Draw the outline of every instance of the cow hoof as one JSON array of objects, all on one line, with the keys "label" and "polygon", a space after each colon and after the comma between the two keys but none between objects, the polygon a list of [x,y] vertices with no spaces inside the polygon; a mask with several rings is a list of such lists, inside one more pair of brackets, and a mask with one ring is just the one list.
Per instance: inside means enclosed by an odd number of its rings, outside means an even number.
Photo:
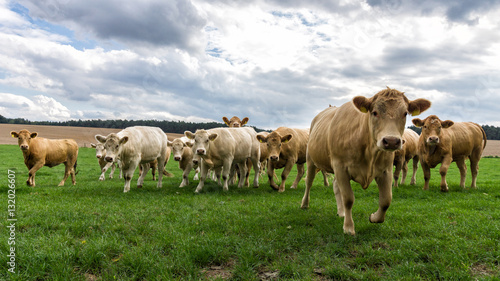
[{"label": "cow hoof", "polygon": [[137,185],[137,188],[142,188],[142,185]]}]

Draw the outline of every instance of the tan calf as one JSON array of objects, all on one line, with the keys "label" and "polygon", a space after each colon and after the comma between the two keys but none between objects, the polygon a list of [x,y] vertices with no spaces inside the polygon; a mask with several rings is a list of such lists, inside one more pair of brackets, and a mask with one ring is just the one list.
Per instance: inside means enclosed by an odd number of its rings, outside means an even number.
[{"label": "tan calf", "polygon": [[11,136],[18,139],[18,144],[23,153],[25,164],[29,170],[29,176],[27,182],[29,186],[35,186],[35,174],[42,166],[54,167],[64,162],[65,168],[65,172],[63,180],[59,184],[59,186],[63,186],[69,175],[71,175],[73,185],[76,185],[75,169],[76,169],[78,153],[78,144],[72,139],[48,139],[40,137],[39,138],[37,132],[31,133],[27,130],[22,130],[18,133],[12,130]]},{"label": "tan calf", "polygon": [[394,151],[401,148],[407,114],[417,115],[429,108],[431,103],[423,99],[409,101],[403,93],[396,90],[387,88],[370,98],[359,96],[337,108],[329,107],[317,115],[311,123],[310,136],[307,148],[307,167],[306,188],[301,207],[309,208],[310,192],[317,168],[328,173],[335,173],[334,186],[338,215],[344,218],[344,232],[354,236],[355,230],[352,215],[352,207],[354,203],[354,194],[349,181],[353,180],[366,189],[374,179],[377,183],[379,191],[379,207],[377,211],[370,215],[370,222],[379,223],[384,221],[386,212],[392,202],[392,180]]},{"label": "tan calf", "polygon": [[405,129],[403,136],[404,143],[401,150],[395,151],[394,165],[396,167],[393,175],[394,179],[393,185],[398,188],[398,180],[402,170],[402,175],[400,184],[405,184],[405,182],[408,170],[408,164],[410,160],[413,160],[413,174],[411,178],[410,184],[415,186],[416,182],[416,174],[418,167],[419,158],[418,153],[418,145],[419,135],[414,131],[410,129]]},{"label": "tan calf", "polygon": [[243,127],[249,120],[249,118],[247,117],[243,118],[242,120],[236,116],[234,116],[230,119],[224,116],[222,119],[228,127],[236,128],[239,127]]},{"label": "tan calf", "polygon": [[425,184],[423,190],[429,189],[430,169],[435,167],[440,163],[441,185],[441,191],[445,192],[449,190],[446,180],[446,175],[451,162],[456,162],[461,175],[460,186],[465,189],[466,167],[465,160],[469,157],[471,166],[472,180],[471,188],[476,188],[476,183],[478,171],[478,164],[487,141],[485,132],[480,125],[470,122],[459,122],[455,123],[451,120],[441,121],[436,115],[432,115],[423,120],[417,118],[413,119],[414,126],[422,127],[422,132],[419,139],[419,155],[424,175]]}]

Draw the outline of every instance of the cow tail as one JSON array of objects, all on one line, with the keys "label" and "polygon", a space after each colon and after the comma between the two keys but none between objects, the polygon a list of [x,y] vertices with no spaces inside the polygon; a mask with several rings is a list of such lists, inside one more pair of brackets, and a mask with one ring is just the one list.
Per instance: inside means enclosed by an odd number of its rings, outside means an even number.
[{"label": "cow tail", "polygon": [[75,175],[77,175],[79,171],[76,170],[77,166],[77,161],[75,161],[74,167]]},{"label": "cow tail", "polygon": [[487,142],[487,137],[485,132],[483,128],[481,128],[483,127],[478,125],[480,128],[483,135],[484,144],[483,146],[483,150],[486,146]]}]

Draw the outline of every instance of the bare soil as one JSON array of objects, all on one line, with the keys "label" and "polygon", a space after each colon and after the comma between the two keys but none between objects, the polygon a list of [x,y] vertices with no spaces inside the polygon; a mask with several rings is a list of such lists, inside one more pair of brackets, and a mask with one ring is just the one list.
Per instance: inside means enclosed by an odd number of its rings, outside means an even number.
[{"label": "bare soil", "polygon": [[[72,138],[78,143],[80,147],[90,147],[90,143],[94,143],[97,141],[93,138],[97,134],[106,135],[118,132],[122,129],[93,128],[87,127],[70,127],[54,126],[11,124],[0,124],[0,144],[17,144],[17,139],[11,137],[10,132],[14,131],[18,132],[23,129],[27,129],[31,132],[38,132],[38,136],[53,139]],[[500,140],[488,140],[487,145],[483,152],[483,156],[495,156],[500,157]],[[181,134],[167,133],[168,139],[171,140],[184,136]]]},{"label": "bare soil", "polygon": [[[36,125],[10,124],[0,124],[0,144],[13,144],[17,145],[17,139],[10,136],[10,132],[14,131],[18,132],[23,129],[26,129],[31,132],[37,132],[38,136],[51,139],[74,139],[80,147],[90,147],[90,143],[96,143],[94,136],[97,134],[106,135],[118,132],[122,129],[95,128],[87,127],[52,126]],[[177,134],[167,133],[168,140],[172,140],[184,136],[181,134]]]}]

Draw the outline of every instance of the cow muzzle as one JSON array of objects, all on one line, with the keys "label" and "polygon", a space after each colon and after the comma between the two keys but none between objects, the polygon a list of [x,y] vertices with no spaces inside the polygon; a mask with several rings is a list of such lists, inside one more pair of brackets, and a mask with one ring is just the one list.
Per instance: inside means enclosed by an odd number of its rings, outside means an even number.
[{"label": "cow muzzle", "polygon": [[105,159],[105,161],[109,162],[113,162],[114,158],[113,160],[113,157],[106,156]]},{"label": "cow muzzle", "polygon": [[29,146],[27,145],[20,145],[20,149],[25,151],[26,150],[30,149],[29,148]]},{"label": "cow muzzle", "polygon": [[428,136],[427,142],[428,144],[433,145],[439,144],[439,137],[435,136],[430,136],[429,138]]},{"label": "cow muzzle", "polygon": [[200,160],[194,159],[192,160],[193,164],[198,165],[199,161]]},{"label": "cow muzzle", "polygon": [[401,149],[402,143],[401,138],[391,136],[389,137],[385,137],[382,139],[382,143],[383,149],[388,150],[392,150],[390,151]]},{"label": "cow muzzle", "polygon": [[182,159],[182,157],[178,156],[174,156],[174,160],[177,161],[181,161]]},{"label": "cow muzzle", "polygon": [[275,162],[279,160],[279,156],[275,155],[273,155],[268,158],[272,159],[270,160]]},{"label": "cow muzzle", "polygon": [[99,154],[95,156],[99,159],[103,158],[102,157],[102,156],[103,155]]},{"label": "cow muzzle", "polygon": [[204,149],[197,149],[196,152],[198,155],[205,155],[206,154],[206,150]]}]

